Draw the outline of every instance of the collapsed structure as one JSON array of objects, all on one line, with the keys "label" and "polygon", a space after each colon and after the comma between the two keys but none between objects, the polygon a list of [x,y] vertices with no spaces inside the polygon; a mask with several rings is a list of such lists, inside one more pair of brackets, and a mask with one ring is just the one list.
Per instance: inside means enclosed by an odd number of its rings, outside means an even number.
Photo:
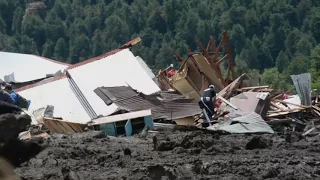
[{"label": "collapsed structure", "polygon": [[[123,134],[129,136],[142,130],[144,126],[155,127],[154,121],[159,122],[202,128],[201,110],[198,106],[199,99],[205,88],[212,83],[216,87],[218,92],[216,106],[216,113],[213,118],[215,122],[205,129],[213,131],[225,131],[231,133],[274,133],[274,124],[280,124],[286,126],[305,127],[308,121],[302,117],[301,113],[310,118],[320,115],[319,107],[311,105],[311,96],[310,73],[291,77],[299,95],[288,96],[284,100],[280,92],[268,86],[254,86],[250,77],[246,74],[236,77],[234,70],[234,66],[227,32],[224,32],[217,46],[214,40],[211,36],[207,48],[197,39],[200,52],[195,52],[190,49],[187,57],[184,61],[179,55],[175,54],[180,66],[173,74],[168,73],[168,69],[161,70],[156,77],[140,56],[135,55],[128,49],[142,40],[137,38],[116,49],[97,57],[72,65],[57,63],[51,60],[43,61],[43,68],[28,77],[21,74],[22,72],[8,68],[3,73],[4,80],[14,84],[24,83],[22,87],[16,86],[16,91],[31,102],[27,112],[32,118],[32,125],[44,125],[51,133],[76,133],[85,131],[88,129],[103,130],[106,134],[115,136]],[[40,61],[38,56],[26,55],[33,62]],[[221,66],[228,67],[225,72]],[[26,136],[31,136],[29,131]],[[3,57],[8,54],[2,53]]]}]

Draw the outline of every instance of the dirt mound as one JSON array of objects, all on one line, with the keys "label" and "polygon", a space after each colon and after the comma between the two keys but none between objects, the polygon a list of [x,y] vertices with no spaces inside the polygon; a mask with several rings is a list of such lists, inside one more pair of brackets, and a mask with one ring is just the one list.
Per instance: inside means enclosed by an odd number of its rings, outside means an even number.
[{"label": "dirt mound", "polygon": [[264,149],[270,147],[268,146],[272,146],[272,142],[269,142],[271,141],[267,139],[260,136],[256,136],[252,138],[246,145],[246,149],[250,150],[257,149]]},{"label": "dirt mound", "polygon": [[36,155],[45,148],[44,144],[41,144],[41,140],[34,142],[36,141],[26,141],[28,142],[21,141],[17,139],[13,139],[9,141],[4,145],[0,147],[0,157],[2,157],[8,160],[14,167],[20,166],[20,164],[28,160]]},{"label": "dirt mound", "polygon": [[[27,162],[23,163],[21,167],[16,169],[16,173],[23,179],[27,180],[31,179],[44,180],[66,179],[79,180],[90,179],[94,180],[111,179],[213,179],[263,179],[267,178],[274,179],[320,179],[320,160],[319,153],[320,141],[316,138],[305,141],[301,141],[289,143],[282,138],[278,137],[272,137],[267,135],[259,136],[259,140],[273,141],[273,143],[264,149],[260,149],[246,150],[247,143],[252,141],[254,136],[242,135],[223,135],[219,136],[199,131],[176,131],[174,132],[165,132],[151,133],[147,140],[143,140],[135,137],[115,138],[117,137],[105,137],[99,132],[70,135],[57,135],[51,138],[48,142],[49,146],[32,159]],[[154,150],[154,141],[156,144],[157,150]]]}]

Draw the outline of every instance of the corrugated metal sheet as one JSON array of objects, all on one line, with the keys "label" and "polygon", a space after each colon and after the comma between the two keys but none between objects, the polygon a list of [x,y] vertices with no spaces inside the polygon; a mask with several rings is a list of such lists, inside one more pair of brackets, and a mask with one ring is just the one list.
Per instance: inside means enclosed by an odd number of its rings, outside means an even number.
[{"label": "corrugated metal sheet", "polygon": [[[106,87],[98,88],[100,92],[104,91],[106,93],[100,94],[101,99],[107,103],[108,105],[111,100],[115,104],[121,109],[124,109],[128,111],[134,111],[147,109],[151,109],[153,118],[155,119],[159,119],[163,118],[168,120],[175,119],[192,116],[200,113],[201,111],[199,108],[197,103],[191,103],[190,100],[180,95],[174,94],[172,92],[172,99],[170,99],[170,94],[165,92],[163,93],[155,93],[151,95],[145,95],[141,93],[139,94],[129,87],[119,86],[121,87]],[[178,102],[183,101],[185,102]],[[164,96],[161,95],[164,94]]]},{"label": "corrugated metal sheet", "polygon": [[86,112],[73,92],[70,84],[67,78],[63,78],[58,80],[44,84],[19,92],[22,96],[26,98],[32,100],[29,109],[29,113],[34,111],[47,106],[48,105],[54,105],[54,117],[62,117],[64,120],[73,122],[84,123],[89,122],[91,119]]},{"label": "corrugated metal sheet", "polygon": [[83,107],[87,113],[90,117],[92,119],[97,117],[97,115],[96,113],[90,104],[87,100],[85,96],[83,94],[81,90],[67,71],[66,74],[67,72],[68,81],[73,92],[76,96]]},{"label": "corrugated metal sheet", "polygon": [[299,96],[301,100],[301,104],[304,105],[310,106],[311,104],[311,77],[310,73],[305,73],[303,74],[295,75],[291,75],[291,78],[297,91]]},{"label": "corrugated metal sheet", "polygon": [[156,92],[160,90],[159,88],[140,64],[130,50],[124,49],[114,54],[81,66],[75,68],[71,68],[69,72],[71,76],[79,87],[86,98],[98,115],[99,114],[104,115],[108,115],[114,112],[115,108],[114,106],[108,107],[93,91],[98,87],[104,86],[106,87],[125,86],[129,85],[133,88],[137,90],[146,94],[150,94]]},{"label": "corrugated metal sheet", "polygon": [[46,77],[46,75],[51,73],[55,73],[60,70],[66,69],[70,65],[52,60],[34,55],[24,54],[5,52],[0,52],[0,78],[4,80],[6,76],[12,74],[10,79],[14,82],[26,82]]},{"label": "corrugated metal sheet", "polygon": [[264,121],[260,115],[254,112],[250,113],[240,117],[237,117],[231,120],[223,122],[224,123],[216,124],[215,126],[211,126],[206,129],[211,130],[221,130],[226,131],[230,133],[274,133],[273,129]]}]

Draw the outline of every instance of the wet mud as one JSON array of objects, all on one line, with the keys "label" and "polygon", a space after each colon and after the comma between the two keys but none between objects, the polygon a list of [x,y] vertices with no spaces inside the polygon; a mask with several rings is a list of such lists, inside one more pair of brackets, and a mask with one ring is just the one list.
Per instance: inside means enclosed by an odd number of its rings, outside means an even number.
[{"label": "wet mud", "polygon": [[119,179],[164,180],[181,179],[186,180],[198,179],[203,180],[208,179],[235,180],[246,179],[291,179],[320,179],[320,144],[319,137],[310,137],[306,139],[296,138],[293,134],[288,141],[288,136],[256,135],[220,135],[207,133],[200,131],[176,131],[168,132],[149,133],[146,140],[135,137],[125,137],[121,138],[111,137],[105,137],[102,133],[94,132],[71,135],[55,135],[41,144],[46,144],[46,148],[33,158],[21,164],[15,170],[20,179],[27,180],[88,180]]}]

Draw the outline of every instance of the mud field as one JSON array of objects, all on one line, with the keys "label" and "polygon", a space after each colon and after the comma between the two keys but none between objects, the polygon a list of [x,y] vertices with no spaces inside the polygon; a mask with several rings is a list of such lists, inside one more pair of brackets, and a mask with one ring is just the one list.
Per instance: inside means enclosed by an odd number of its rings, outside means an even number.
[{"label": "mud field", "polygon": [[123,138],[105,137],[99,132],[74,135],[54,135],[51,139],[41,142],[41,146],[48,146],[35,157],[24,163],[16,171],[21,179],[28,180],[78,180],[127,179],[151,179],[155,180],[176,179],[211,179],[238,179],[291,179],[320,179],[320,144],[319,137],[304,139],[295,134],[289,134],[284,137],[275,136],[239,135],[221,135],[206,133],[199,131],[177,131],[173,132],[167,132],[149,133],[147,140],[140,139],[136,137]]}]

